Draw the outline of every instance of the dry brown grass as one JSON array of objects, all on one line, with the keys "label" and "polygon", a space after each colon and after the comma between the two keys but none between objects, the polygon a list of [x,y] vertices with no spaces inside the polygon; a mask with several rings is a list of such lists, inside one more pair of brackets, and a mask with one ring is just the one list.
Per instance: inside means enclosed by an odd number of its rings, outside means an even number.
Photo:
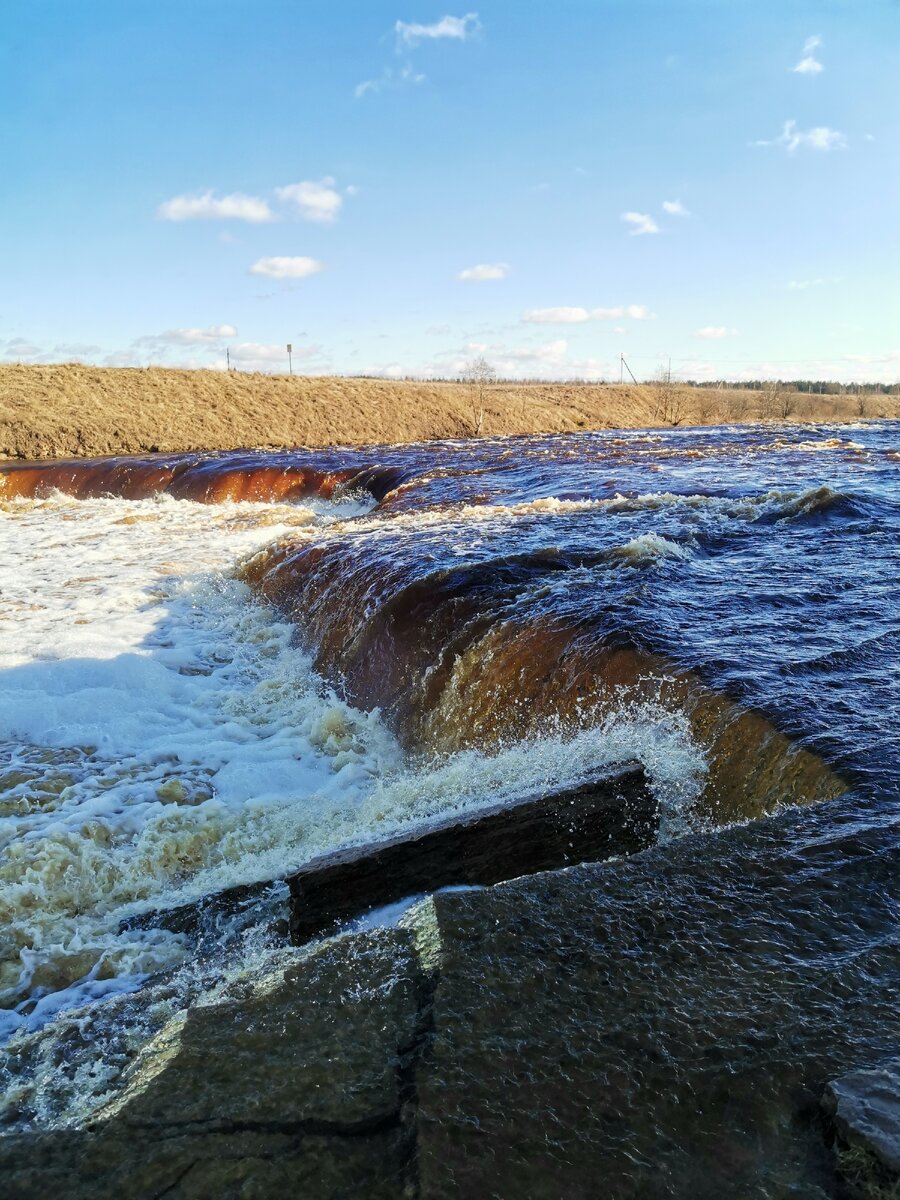
[{"label": "dry brown grass", "polygon": [[[464,384],[333,377],[316,378],[158,368],[104,368],[69,364],[40,366],[0,365],[0,456],[35,458],[203,449],[399,442],[468,436],[473,432],[473,390]],[[660,424],[652,386],[497,382],[487,389],[483,432],[486,436],[651,426]],[[685,389],[683,425],[759,418],[761,398],[752,392]],[[856,399],[848,397],[801,396],[793,419],[856,420]],[[869,415],[898,415],[897,398],[874,397]]]}]

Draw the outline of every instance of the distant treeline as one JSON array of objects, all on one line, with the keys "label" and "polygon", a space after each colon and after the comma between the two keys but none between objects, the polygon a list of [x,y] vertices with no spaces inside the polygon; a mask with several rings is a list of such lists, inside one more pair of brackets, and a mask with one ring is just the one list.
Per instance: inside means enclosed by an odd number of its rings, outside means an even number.
[{"label": "distant treeline", "polygon": [[[891,384],[873,382],[845,383],[823,380],[787,380],[777,379],[780,389],[802,393],[825,395],[900,395],[900,381]],[[541,376],[527,377],[495,374],[487,386],[504,387],[514,386],[573,387],[596,387],[619,386],[616,380],[575,376],[559,379]],[[728,380],[698,380],[683,378],[673,371],[670,379],[664,379],[667,384],[703,389],[765,391],[775,382],[775,378],[736,381]],[[456,384],[464,381],[460,374],[436,375],[403,374],[388,378],[399,382]],[[639,386],[658,387],[665,374],[638,381]],[[382,379],[385,377],[362,374],[351,374],[344,377],[351,379]]]},{"label": "distant treeline", "polygon": [[[872,395],[900,395],[900,382],[891,384],[883,383],[843,383],[821,380],[778,380],[783,388],[802,393],[829,395],[853,395],[861,393]],[[683,380],[684,385],[703,388],[763,391],[771,384],[772,380],[718,381],[705,381]]]}]

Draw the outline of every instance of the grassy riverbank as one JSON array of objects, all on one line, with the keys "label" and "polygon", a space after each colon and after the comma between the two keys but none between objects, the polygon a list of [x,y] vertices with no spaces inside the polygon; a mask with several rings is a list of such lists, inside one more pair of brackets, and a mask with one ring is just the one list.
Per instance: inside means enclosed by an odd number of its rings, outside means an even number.
[{"label": "grassy riverbank", "polygon": [[[78,364],[40,365],[0,365],[0,456],[34,458],[206,449],[416,441],[472,435],[477,417],[474,389],[464,383],[360,378],[291,376],[160,368],[101,368]],[[505,381],[491,384],[485,391],[483,433],[488,436],[682,424],[688,425],[775,418],[852,421],[861,415],[857,396],[795,395],[772,397],[758,391],[675,387],[665,393],[655,385],[610,385]],[[865,401],[863,416],[898,415],[898,398],[879,395]]]}]

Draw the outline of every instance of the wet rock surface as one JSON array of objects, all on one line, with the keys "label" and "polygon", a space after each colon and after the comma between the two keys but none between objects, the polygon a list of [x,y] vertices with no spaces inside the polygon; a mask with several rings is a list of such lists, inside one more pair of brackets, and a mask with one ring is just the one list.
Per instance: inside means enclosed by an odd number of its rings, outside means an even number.
[{"label": "wet rock surface", "polygon": [[418,1053],[427,994],[425,978],[415,965],[409,932],[374,931],[364,937],[345,937],[308,956],[283,956],[282,964],[212,1005],[193,1008],[168,1023],[144,1049],[124,1079],[117,1095],[78,1129],[16,1132],[0,1138],[0,1176],[6,1198],[28,1198],[57,1193],[73,1200],[115,1196],[123,1198],[269,1196],[282,1186],[305,1196],[405,1196],[414,1142],[415,1105],[411,1103],[411,1064]]},{"label": "wet rock surface", "polygon": [[526,797],[471,814],[462,814],[405,836],[331,854],[315,860],[289,878],[292,938],[298,944],[374,907],[394,903],[406,897],[452,886],[489,884],[579,862],[632,853],[653,843],[659,814],[643,772],[636,765],[560,792]]},{"label": "wet rock surface", "polygon": [[117,1094],[79,1129],[15,1132],[0,1140],[5,1196],[30,1200],[55,1191],[67,1197],[266,1197],[284,1186],[305,1197],[499,1197],[503,1200],[615,1198],[839,1197],[842,1184],[824,1130],[819,1101],[829,1080],[884,1064],[900,1042],[898,913],[900,828],[865,829],[860,806],[839,802],[719,835],[698,836],[618,862],[574,867],[481,889],[437,894],[413,907],[394,930],[373,930],[282,953],[277,968],[169,1022],[128,1071]]},{"label": "wet rock surface", "polygon": [[823,1101],[823,1108],[840,1144],[849,1148],[858,1148],[873,1159],[873,1172],[880,1171],[886,1175],[900,1178],[900,1057],[873,1069],[850,1072],[828,1084]]},{"label": "wet rock surface", "polygon": [[559,1197],[809,1197],[835,1194],[834,1168],[821,1136],[817,1103],[826,1080],[853,1064],[876,1062],[898,1044],[900,1021],[895,1001],[900,965],[897,926],[897,833],[822,837],[822,813],[797,823],[805,842],[785,837],[784,819],[731,834],[728,854],[710,862],[714,839],[698,838],[604,867],[585,866],[473,894],[437,896],[433,907],[442,950],[431,1056],[419,1078],[419,1161],[423,1196],[493,1195],[541,1200]]}]

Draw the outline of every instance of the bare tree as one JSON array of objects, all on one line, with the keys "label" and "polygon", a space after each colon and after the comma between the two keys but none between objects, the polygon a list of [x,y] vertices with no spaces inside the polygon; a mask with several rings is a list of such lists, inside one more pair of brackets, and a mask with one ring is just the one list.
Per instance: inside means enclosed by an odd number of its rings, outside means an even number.
[{"label": "bare tree", "polygon": [[654,418],[675,426],[679,425],[686,415],[686,399],[684,391],[673,379],[670,368],[661,368],[653,378],[654,398],[654,405],[653,412]]},{"label": "bare tree", "polygon": [[863,418],[868,415],[868,403],[869,397],[867,393],[863,391],[859,385],[857,385],[857,391],[855,399],[855,411],[857,416]]},{"label": "bare tree", "polygon": [[475,436],[480,435],[484,421],[484,399],[486,387],[496,379],[496,372],[493,367],[482,355],[467,364],[461,373],[461,381],[469,385],[472,390],[472,418],[473,432]]},{"label": "bare tree", "polygon": [[764,383],[761,398],[761,414],[765,417],[782,420],[787,420],[796,411],[796,393],[784,387],[780,380],[775,380]]}]

